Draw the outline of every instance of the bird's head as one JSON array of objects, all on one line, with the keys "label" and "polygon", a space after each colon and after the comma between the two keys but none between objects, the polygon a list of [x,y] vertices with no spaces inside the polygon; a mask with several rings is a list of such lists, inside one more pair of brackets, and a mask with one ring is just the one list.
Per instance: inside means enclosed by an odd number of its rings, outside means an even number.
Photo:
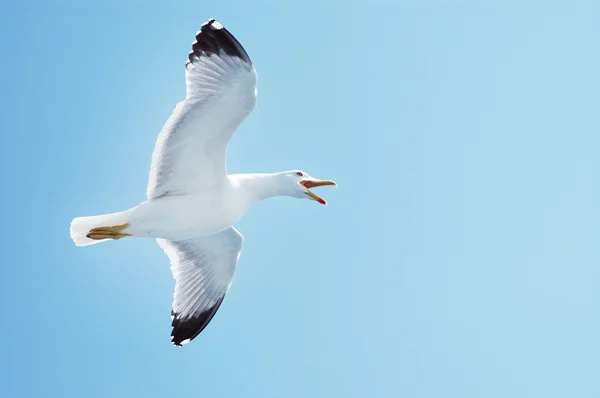
[{"label": "bird's head", "polygon": [[298,198],[314,200],[326,206],[327,202],[309,189],[322,186],[333,186],[337,187],[337,185],[334,181],[328,180],[320,180],[312,177],[306,173],[300,170],[294,170],[282,173],[282,177],[284,177],[286,186],[288,186],[290,190],[289,195]]}]

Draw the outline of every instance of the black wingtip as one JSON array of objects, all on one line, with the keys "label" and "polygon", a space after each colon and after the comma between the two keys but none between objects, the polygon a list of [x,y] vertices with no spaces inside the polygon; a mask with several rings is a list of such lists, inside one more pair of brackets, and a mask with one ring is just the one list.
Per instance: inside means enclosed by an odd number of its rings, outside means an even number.
[{"label": "black wingtip", "polygon": [[173,318],[172,323],[172,327],[171,340],[174,345],[180,347],[190,342],[204,330],[213,318],[220,306],[224,298],[223,296],[211,307],[199,314],[192,316],[181,317],[181,315],[172,310],[171,314]]},{"label": "black wingtip", "polygon": [[228,56],[237,57],[251,65],[252,63],[246,51],[236,38],[218,22],[213,17],[206,22],[202,24],[201,29],[196,35],[196,40],[192,46],[192,50],[189,54],[187,64],[192,64],[197,60],[204,56],[210,57],[214,54],[218,54],[221,49]]}]

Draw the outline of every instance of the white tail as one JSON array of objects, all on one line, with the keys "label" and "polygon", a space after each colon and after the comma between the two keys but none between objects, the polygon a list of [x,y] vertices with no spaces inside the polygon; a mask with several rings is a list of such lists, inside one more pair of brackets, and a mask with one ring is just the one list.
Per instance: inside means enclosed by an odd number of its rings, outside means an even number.
[{"label": "white tail", "polygon": [[97,216],[81,217],[75,218],[72,222],[70,228],[70,235],[76,246],[85,246],[107,241],[111,239],[95,240],[86,237],[91,229],[99,227],[107,227],[109,226],[126,224],[128,216],[127,211],[121,212]]}]

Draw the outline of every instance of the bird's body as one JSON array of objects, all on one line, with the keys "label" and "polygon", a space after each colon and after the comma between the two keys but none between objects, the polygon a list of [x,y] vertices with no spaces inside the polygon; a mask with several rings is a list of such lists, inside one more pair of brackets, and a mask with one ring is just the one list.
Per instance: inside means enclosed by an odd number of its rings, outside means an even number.
[{"label": "bird's body", "polygon": [[231,196],[222,192],[216,193],[199,193],[176,196],[166,196],[147,200],[131,210],[129,223],[131,227],[122,231],[138,237],[159,238],[174,240],[181,240],[193,237],[209,235],[222,231],[235,223],[243,213],[228,207],[228,202]]},{"label": "bird's body", "polygon": [[[160,238],[172,240],[181,240],[193,237],[209,235],[223,231],[238,222],[249,209],[257,202],[269,197],[278,196],[277,181],[278,174],[239,174],[228,176],[226,183],[215,189],[179,195],[166,195],[146,200],[137,206],[122,212],[101,216],[95,220],[92,216],[74,220],[85,222],[93,219],[93,224],[86,225],[83,229],[75,222],[71,230],[85,230],[86,235],[91,229],[100,226],[96,224],[129,225],[120,232],[143,238]],[[88,239],[81,233],[77,242],[83,245],[98,243],[100,241]]]},{"label": "bird's body", "polygon": [[253,203],[239,191],[241,189],[228,184],[218,191],[204,192],[173,196],[165,196],[148,200],[130,210],[128,222],[132,226],[122,231],[138,237],[159,238],[174,240],[179,240],[218,233],[238,222]]},{"label": "bird's body", "polygon": [[215,20],[209,20],[198,32],[186,65],[186,99],[178,104],[159,135],[153,155],[146,200],[134,208],[106,215],[75,218],[71,225],[71,236],[76,245],[83,246],[126,237],[155,238],[170,258],[176,283],[172,314],[172,341],[176,346],[187,343],[201,332],[216,313],[232,281],[244,238],[232,227],[258,201],[275,196],[288,196],[311,199],[326,204],[324,200],[308,189],[323,185],[335,185],[333,181],[315,179],[298,170],[268,174],[245,174],[227,175],[226,156],[228,142],[239,126],[255,107],[257,95],[257,75],[248,55],[238,41]]}]

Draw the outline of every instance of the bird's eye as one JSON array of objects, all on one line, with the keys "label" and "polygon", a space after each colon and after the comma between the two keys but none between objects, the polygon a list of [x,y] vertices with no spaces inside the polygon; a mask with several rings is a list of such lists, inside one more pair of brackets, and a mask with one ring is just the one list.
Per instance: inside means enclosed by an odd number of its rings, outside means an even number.
[{"label": "bird's eye", "polygon": [[296,172],[296,175],[299,176],[303,176],[303,173],[301,172]]}]

